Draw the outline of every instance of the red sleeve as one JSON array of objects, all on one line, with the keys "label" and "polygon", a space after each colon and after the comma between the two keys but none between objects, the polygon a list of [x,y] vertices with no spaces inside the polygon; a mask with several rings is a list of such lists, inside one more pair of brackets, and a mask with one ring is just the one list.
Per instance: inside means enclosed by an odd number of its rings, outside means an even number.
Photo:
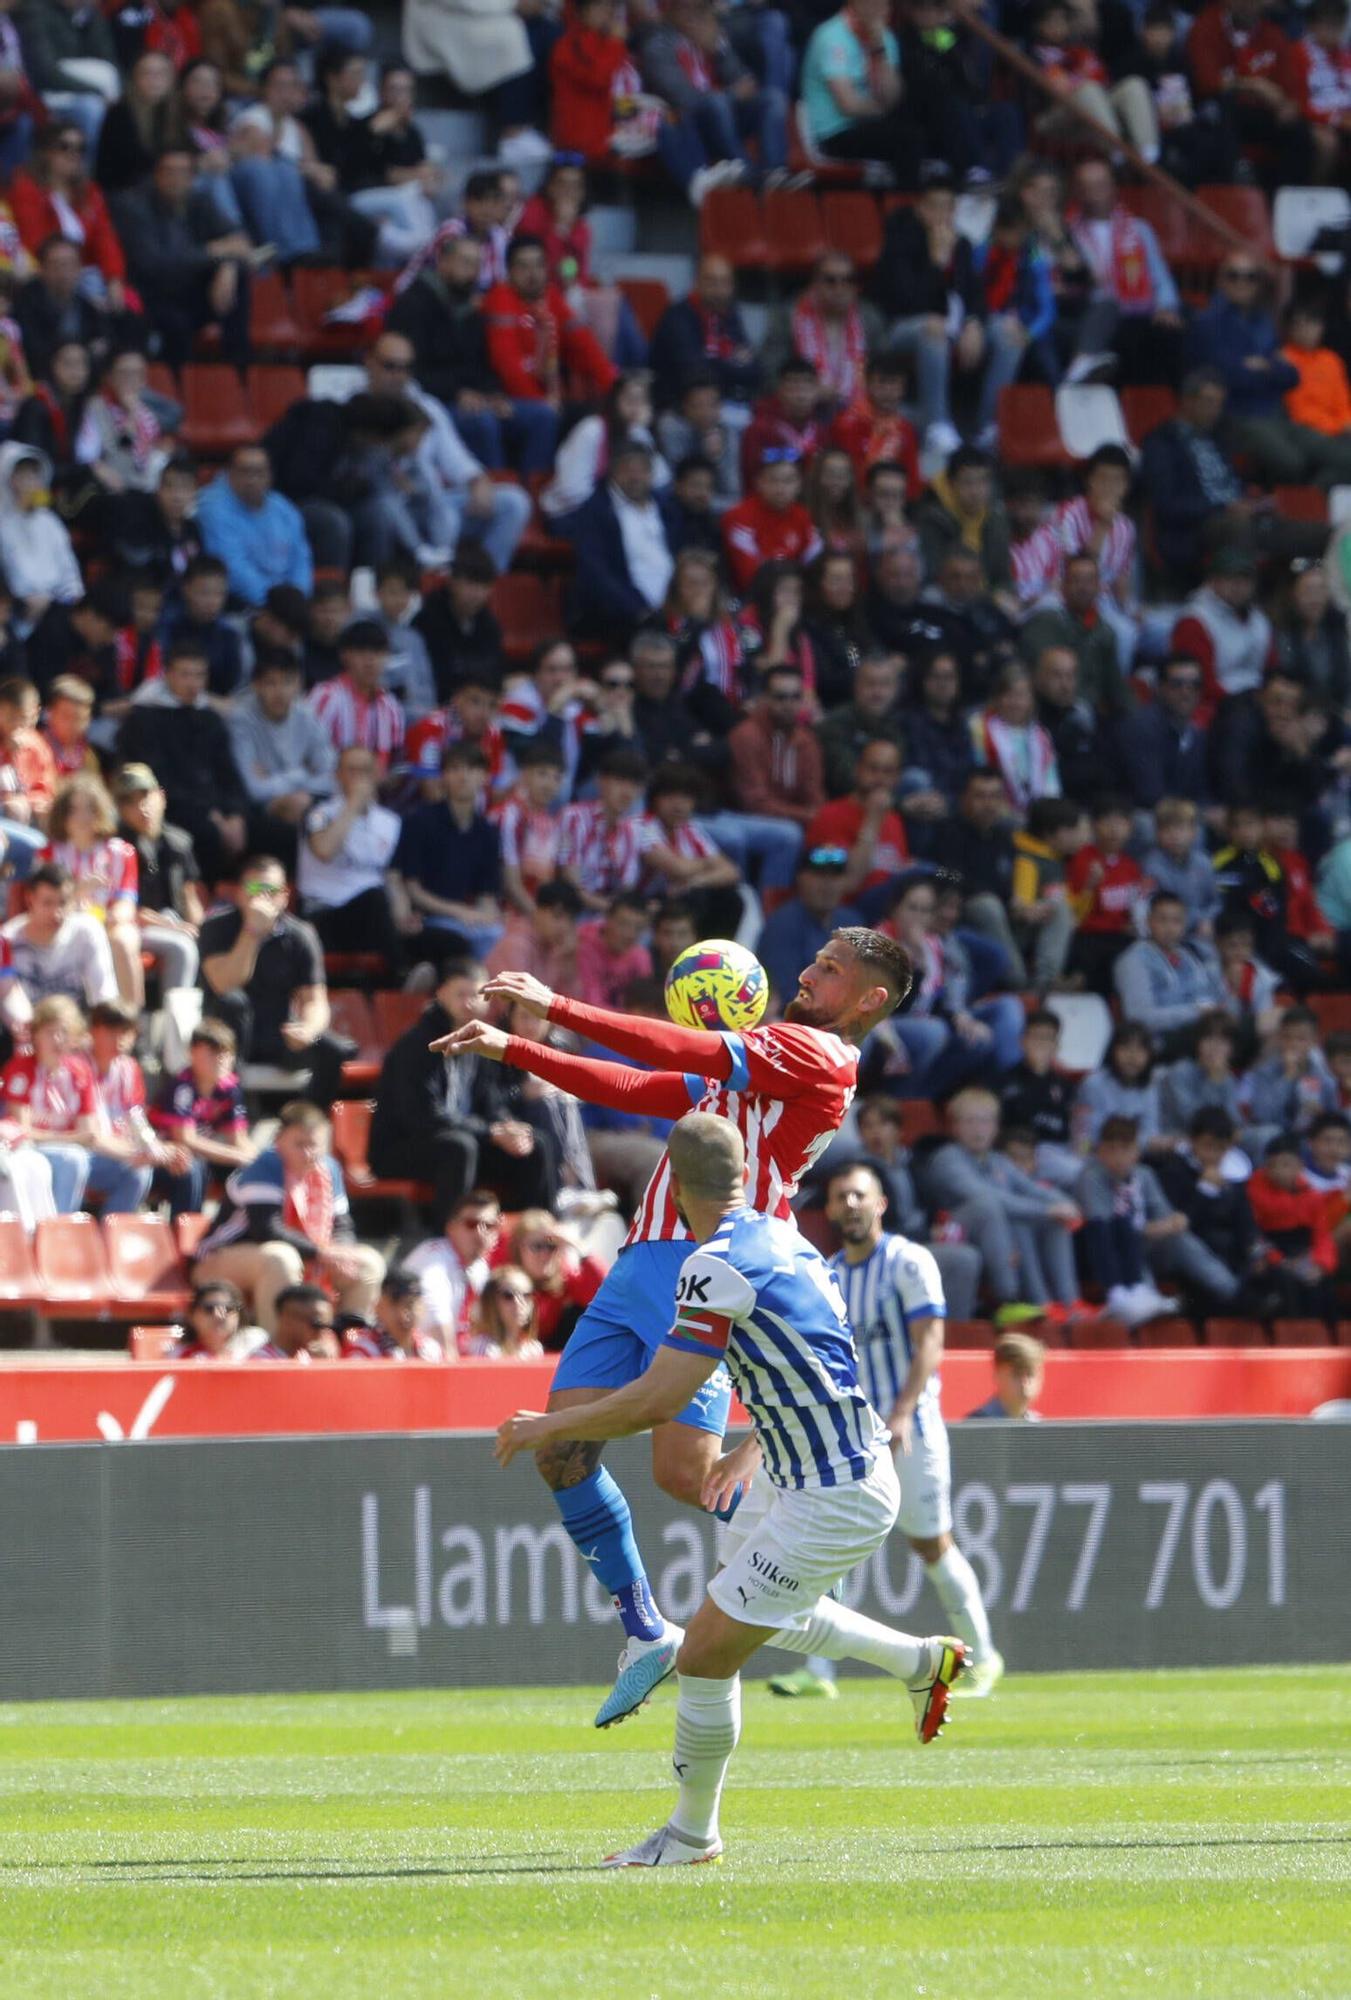
[{"label": "red sleeve", "polygon": [[685,1072],[720,1081],[728,1079],[733,1065],[724,1036],[718,1033],[682,1027],[656,1017],[627,1015],[610,1009],[588,1005],[559,994],[550,1006],[549,1019],[620,1054],[652,1066],[659,1062],[673,1065]]},{"label": "red sleeve", "polygon": [[1220,9],[1214,5],[1206,8],[1194,22],[1187,43],[1187,53],[1198,97],[1209,98],[1220,94],[1225,89],[1225,72],[1228,67],[1227,49]]},{"label": "red sleeve", "polygon": [[27,173],[19,172],[10,180],[9,199],[16,226],[25,248],[33,254],[53,229],[48,203],[44,193]]},{"label": "red sleeve", "polygon": [[674,1119],[691,1110],[694,1101],[683,1074],[636,1070],[624,1065],[576,1056],[514,1036],[509,1037],[504,1061],[544,1079],[585,1102]]},{"label": "red sleeve", "polygon": [[747,511],[748,503],[744,502],[726,512],[723,518],[723,534],[725,558],[736,590],[743,595],[747,592],[761,564],[761,557],[757,533],[753,518]]},{"label": "red sleeve", "polygon": [[91,184],[88,193],[84,218],[86,228],[85,261],[95,263],[109,283],[126,279],[126,261],[121,244],[102,194]]},{"label": "red sleeve", "polygon": [[567,368],[573,375],[582,377],[594,394],[605,394],[617,379],[618,371],[591,331],[564,306],[560,321],[562,356]]},{"label": "red sleeve", "polygon": [[77,1087],[78,1097],[78,1112],[80,1117],[94,1117],[98,1108],[98,1093],[93,1071],[84,1058],[71,1058],[68,1065]]},{"label": "red sleeve", "polygon": [[835,1080],[843,1087],[852,1087],[857,1069],[852,1050],[835,1036],[804,1026],[778,1022],[748,1030],[733,1038],[734,1071],[738,1066],[746,1074],[744,1083],[734,1074],[732,1085],[778,1101],[790,1101]]},{"label": "red sleeve", "polygon": [[481,309],[485,320],[489,365],[505,392],[523,400],[542,400],[541,386],[524,366],[514,312],[510,303],[512,296],[507,286],[494,286],[486,295]]}]

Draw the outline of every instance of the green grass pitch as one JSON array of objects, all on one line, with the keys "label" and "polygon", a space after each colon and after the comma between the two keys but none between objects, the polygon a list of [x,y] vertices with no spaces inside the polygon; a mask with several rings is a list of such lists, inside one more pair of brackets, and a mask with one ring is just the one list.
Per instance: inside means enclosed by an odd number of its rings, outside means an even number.
[{"label": "green grass pitch", "polygon": [[909,1705],[890,1682],[850,1681],[836,1705],[781,1703],[752,1683],[723,1813],[728,1853],[722,1867],[616,1876],[595,1871],[598,1856],[649,1832],[666,1817],[673,1697],[664,1689],[641,1718],[601,1737],[590,1729],[591,1690],[457,1692],[0,1707],[0,1994],[32,2000],[423,2000],[497,2000],[685,2000],[718,1993],[814,2000],[920,1995],[958,1999],[1285,2000],[1351,1996],[1351,1694],[1347,1673],[1321,1669],[1011,1679],[992,1702],[963,1703],[942,1741],[923,1751],[907,1736]]}]

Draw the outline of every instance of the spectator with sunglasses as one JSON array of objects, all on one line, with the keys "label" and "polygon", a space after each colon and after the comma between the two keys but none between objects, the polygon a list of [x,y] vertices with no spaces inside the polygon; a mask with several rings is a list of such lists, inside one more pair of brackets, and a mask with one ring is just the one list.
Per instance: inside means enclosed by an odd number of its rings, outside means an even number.
[{"label": "spectator with sunglasses", "polygon": [[535,1332],[545,1352],[560,1352],[578,1317],[598,1291],[605,1275],[605,1266],[594,1257],[581,1253],[552,1214],[541,1208],[524,1211],[517,1219],[508,1243],[509,1264],[499,1268],[498,1276],[515,1267],[533,1289]]}]

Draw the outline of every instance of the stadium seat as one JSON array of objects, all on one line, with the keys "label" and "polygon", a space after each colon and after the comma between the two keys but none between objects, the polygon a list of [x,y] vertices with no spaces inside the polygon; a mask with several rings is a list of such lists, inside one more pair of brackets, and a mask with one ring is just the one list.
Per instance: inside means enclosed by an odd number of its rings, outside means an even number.
[{"label": "stadium seat", "polygon": [[559,588],[556,580],[531,573],[507,572],[493,588],[492,608],[502,627],[504,651],[510,661],[525,662],[543,639],[563,628],[563,620]]},{"label": "stadium seat", "polygon": [[1137,446],[1141,445],[1152,431],[1175,416],[1177,408],[1177,396],[1173,390],[1163,386],[1138,386],[1122,388],[1120,399],[1130,440]]},{"label": "stadium seat", "polygon": [[1184,1348],[1197,1346],[1199,1339],[1198,1332],[1190,1321],[1180,1316],[1173,1316],[1147,1322],[1138,1329],[1139,1344],[1144,1348]]},{"label": "stadium seat", "polygon": [[260,423],[252,407],[243,381],[234,367],[222,364],[189,363],[182,371],[182,399],[185,415],[179,434],[185,447],[206,457],[225,457],[240,444],[254,442],[261,433]]},{"label": "stadium seat", "polygon": [[1172,265],[1185,259],[1188,248],[1188,235],[1186,214],[1168,191],[1146,183],[1122,187],[1121,197],[1126,208],[1153,229],[1166,262]]},{"label": "stadium seat", "polygon": [[300,345],[308,360],[354,357],[369,344],[369,326],[363,319],[332,323],[326,316],[373,282],[380,283],[378,275],[339,267],[302,266],[293,273],[293,309],[300,332]]},{"label": "stadium seat", "polygon": [[871,270],[880,258],[883,240],[883,225],[877,202],[872,194],[859,190],[828,190],[819,198],[825,242],[830,249],[849,256],[861,270]]},{"label": "stadium seat", "polygon": [[619,289],[628,301],[644,337],[650,340],[659,321],[670,303],[670,289],[661,279],[624,276],[618,279]]},{"label": "stadium seat", "polygon": [[161,361],[148,363],[147,374],[147,387],[150,392],[181,406],[182,398],[180,386],[174,370],[167,364]]},{"label": "stadium seat", "polygon": [[1283,519],[1318,526],[1325,525],[1329,518],[1328,494],[1322,489],[1314,485],[1276,486],[1272,496],[1277,514]]},{"label": "stadium seat", "polygon": [[1055,1014],[1061,1025],[1061,1038],[1057,1058],[1058,1066],[1067,1071],[1083,1074],[1096,1070],[1101,1064],[1112,1033],[1112,1019],[1106,1003],[1100,996],[1092,994],[1072,995],[1051,994],[1046,997],[1045,1006]]},{"label": "stadium seat", "polygon": [[1075,1350],[1085,1351],[1123,1348],[1131,1345],[1129,1332],[1123,1322],[1104,1316],[1094,1319],[1079,1319],[1068,1322],[1065,1329],[1069,1346]]},{"label": "stadium seat", "polygon": [[372,1006],[375,1044],[383,1053],[424,1013],[428,1002],[427,995],[405,992],[401,990],[379,989],[372,995]]},{"label": "stadium seat", "polygon": [[305,372],[297,366],[288,364],[254,364],[248,369],[247,384],[248,396],[259,430],[265,431],[271,428],[295,402],[303,399],[307,393]]},{"label": "stadium seat", "polygon": [[972,1320],[947,1320],[944,1324],[944,1345],[956,1351],[993,1350],[997,1331],[991,1321],[976,1319]]},{"label": "stadium seat", "polygon": [[356,1043],[358,1055],[342,1064],[342,1080],[344,1085],[367,1090],[377,1079],[382,1065],[370,1000],[357,988],[337,988],[329,991],[330,1022],[333,1033]]},{"label": "stadium seat", "polygon": [[1122,408],[1116,391],[1107,385],[1079,384],[1059,387],[1055,394],[1055,415],[1060,438],[1068,454],[1078,462],[1086,459],[1104,445],[1130,447]]},{"label": "stadium seat", "polygon": [[1293,1319],[1276,1319],[1271,1326],[1272,1343],[1278,1347],[1320,1347],[1332,1344],[1333,1336],[1327,1324],[1317,1319]]},{"label": "stadium seat", "polygon": [[1342,187],[1284,186],[1276,192],[1272,214],[1272,232],[1276,254],[1286,262],[1301,262],[1313,255],[1313,243],[1321,230],[1346,228],[1351,222],[1351,195]]},{"label": "stadium seat", "polygon": [[346,1099],[335,1102],[332,1112],[334,1150],[344,1170],[350,1196],[360,1199],[380,1199],[412,1204],[430,1202],[433,1194],[432,1186],[410,1179],[379,1180],[371,1170],[367,1156],[373,1104],[368,1100]]},{"label": "stadium seat", "polygon": [[896,1106],[900,1116],[902,1142],[911,1148],[921,1139],[933,1136],[942,1136],[945,1128],[942,1113],[929,1099],[899,1100]]},{"label": "stadium seat", "polygon": [[[1248,254],[1264,262],[1274,261],[1276,254],[1267,199],[1260,187],[1220,184],[1199,186],[1195,191],[1199,201],[1228,224],[1241,239]],[[1204,272],[1214,272],[1233,248],[1219,233],[1189,219],[1185,263]]]},{"label": "stadium seat", "polygon": [[325,952],[324,957],[325,981],[330,990],[352,986],[362,987],[383,975],[386,969],[384,958],[377,952],[352,951],[348,952]]},{"label": "stadium seat", "polygon": [[44,1307],[81,1307],[91,1316],[101,1316],[110,1305],[110,1280],[103,1240],[97,1221],[85,1213],[39,1220],[34,1245],[34,1260]]},{"label": "stadium seat", "polygon": [[1001,389],[998,405],[999,455],[1006,466],[1058,470],[1067,468],[1073,463],[1061,439],[1056,417],[1054,394],[1050,388],[1037,385],[1015,385]]},{"label": "stadium seat", "polygon": [[1212,1347],[1260,1347],[1268,1344],[1265,1329],[1259,1321],[1239,1318],[1207,1318],[1204,1327],[1205,1343]]},{"label": "stadium seat", "polygon": [[210,1218],[200,1212],[189,1212],[175,1217],[173,1225],[174,1235],[180,1257],[186,1267],[190,1267],[196,1256],[198,1246],[210,1226]]},{"label": "stadium seat", "polygon": [[722,255],[740,271],[763,270],[767,265],[768,253],[760,205],[752,191],[741,187],[715,187],[709,191],[699,211],[699,238],[701,255]]},{"label": "stadium seat", "polygon": [[0,1310],[20,1311],[34,1308],[39,1303],[40,1281],[34,1264],[31,1244],[20,1218],[12,1213],[0,1213]]},{"label": "stadium seat", "polygon": [[155,1326],[137,1325],[130,1329],[128,1341],[128,1355],[133,1361],[156,1362],[168,1358],[177,1340],[177,1328],[170,1326]]},{"label": "stadium seat", "polygon": [[805,190],[772,190],[762,198],[762,212],[767,268],[776,273],[799,276],[809,271],[827,248],[820,207],[815,194]]},{"label": "stadium seat", "polygon": [[1321,1035],[1351,1030],[1351,993],[1314,993],[1307,996],[1306,1002],[1317,1018]]},{"label": "stadium seat", "polygon": [[302,331],[294,312],[286,284],[280,273],[271,272],[253,276],[250,289],[249,342],[254,353],[297,353],[302,345]]},{"label": "stadium seat", "polygon": [[116,1214],[103,1219],[103,1232],[110,1282],[110,1297],[118,1304],[134,1303],[139,1311],[160,1310],[172,1315],[185,1309],[189,1295],[186,1272],[169,1222],[155,1214]]},{"label": "stadium seat", "polygon": [[796,103],[789,106],[788,134],[789,140],[788,168],[792,174],[810,173],[819,186],[856,186],[868,179],[863,162],[837,161],[819,153],[800,124]]}]

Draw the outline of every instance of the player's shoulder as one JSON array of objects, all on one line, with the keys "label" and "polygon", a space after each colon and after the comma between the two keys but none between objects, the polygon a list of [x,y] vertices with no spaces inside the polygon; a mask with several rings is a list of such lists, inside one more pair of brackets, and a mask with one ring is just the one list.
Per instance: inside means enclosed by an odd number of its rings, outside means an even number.
[{"label": "player's shoulder", "polygon": [[747,1269],[747,1239],[738,1226],[721,1230],[690,1253],[682,1264],[676,1281],[675,1298],[677,1308],[693,1306],[719,1311],[733,1317],[742,1316],[755,1302],[755,1285]]},{"label": "player's shoulder", "polygon": [[899,1234],[890,1233],[883,1236],[881,1246],[891,1277],[908,1302],[924,1299],[940,1305],[943,1300],[943,1288],[937,1260],[927,1247]]},{"label": "player's shoulder", "polygon": [[747,1048],[769,1061],[780,1060],[799,1070],[807,1064],[832,1073],[846,1072],[852,1077],[857,1068],[858,1053],[854,1046],[833,1032],[799,1023],[776,1021],[743,1031],[740,1038]]}]

